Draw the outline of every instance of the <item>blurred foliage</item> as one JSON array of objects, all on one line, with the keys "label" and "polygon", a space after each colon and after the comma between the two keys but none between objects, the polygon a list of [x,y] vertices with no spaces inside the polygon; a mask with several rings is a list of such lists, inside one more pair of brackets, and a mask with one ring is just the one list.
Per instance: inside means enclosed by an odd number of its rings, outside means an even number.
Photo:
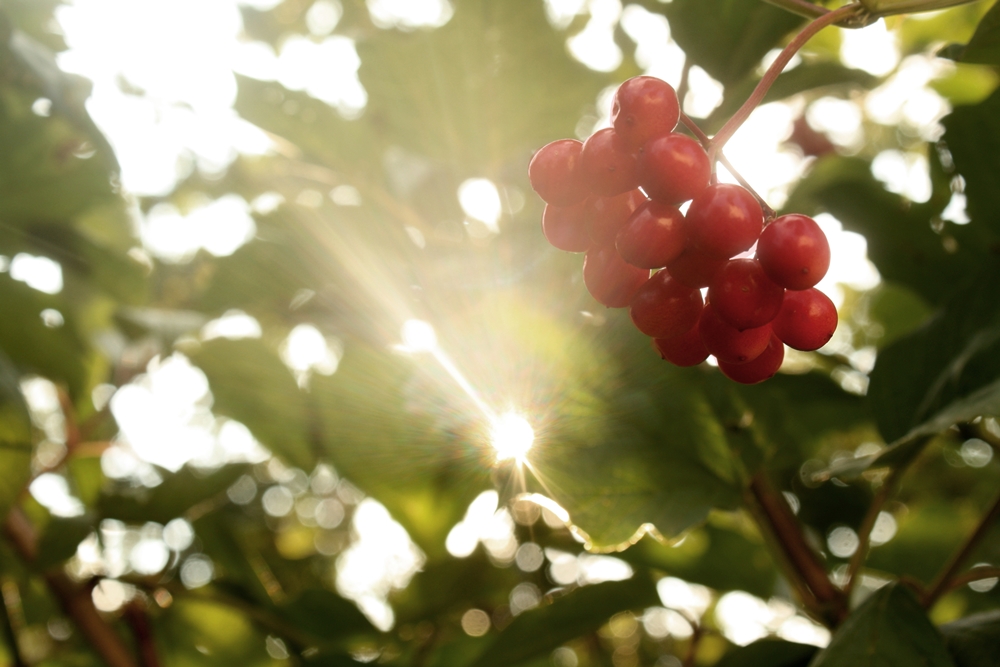
[{"label": "blurred foliage", "polygon": [[[548,249],[537,229],[542,205],[531,193],[525,169],[533,151],[548,141],[589,131],[601,92],[643,69],[624,30],[613,33],[625,59],[613,72],[595,72],[571,57],[566,42],[588,22],[587,9],[564,25],[550,23],[543,1],[453,0],[454,15],[441,28],[395,29],[376,26],[363,0],[343,0],[335,34],[355,40],[367,105],[354,115],[278,83],[237,75],[236,113],[271,136],[272,152],[237,157],[223,173],[192,171],[167,195],[138,199],[121,191],[117,158],[85,108],[90,82],[59,69],[54,54],[67,46],[52,26],[57,0],[9,0],[0,4],[0,297],[0,513],[6,517],[0,548],[0,666],[262,665],[441,667],[707,665],[776,667],[907,664],[971,666],[997,664],[999,592],[988,585],[951,587],[927,610],[910,591],[929,586],[996,499],[1000,442],[1000,298],[1000,100],[997,51],[1000,4],[979,2],[916,18],[893,18],[902,55],[956,60],[928,84],[952,105],[939,136],[865,120],[866,142],[809,160],[782,208],[809,214],[829,213],[863,238],[883,283],[868,292],[846,291],[838,339],[822,352],[791,356],[787,371],[761,386],[737,387],[711,367],[666,368],[622,313],[599,308],[582,286],[578,258]],[[664,16],[685,57],[723,85],[722,102],[701,125],[715,132],[755,88],[766,56],[787,42],[804,19],[756,0],[641,0],[644,10]],[[213,436],[243,424],[267,453],[249,461],[199,458],[175,471],[131,460],[108,401],[117,389],[151,387],[157,367],[189,359],[210,386],[191,418]],[[226,257],[202,251],[181,263],[154,257],[136,236],[137,218],[162,203],[184,211],[231,193],[253,203],[256,237]],[[857,101],[889,80],[840,63],[841,32],[827,29],[809,44],[799,65],[782,73],[766,98],[803,109],[823,97]],[[892,535],[874,542],[842,619],[808,597],[794,571],[795,547],[814,551],[822,576],[842,585],[851,558],[828,540],[839,530],[862,531],[875,508],[891,519]],[[364,530],[353,518],[382,509],[388,512],[382,535],[408,535],[414,572],[365,599],[340,581]],[[817,622],[839,621],[825,650],[775,637],[736,641],[716,612],[739,591]],[[448,546],[488,489],[496,489],[516,552],[480,545],[461,559]],[[268,10],[241,7],[245,36],[279,49],[290,37],[307,35],[311,0],[284,0]],[[886,149],[925,159],[932,188],[922,203],[891,191],[873,175],[872,160]],[[524,412],[538,435],[527,462],[494,460],[489,418],[510,409]],[[464,215],[455,192],[469,178],[489,178],[497,187],[502,209],[497,231]],[[314,326],[335,357],[334,367],[303,370],[289,363],[288,335],[301,325]],[[20,254],[51,259],[62,269],[63,289],[45,294],[9,274],[10,260]],[[801,545],[766,521],[748,482],[766,477],[800,533]],[[1000,530],[984,524],[959,565],[1000,564]],[[403,349],[400,330],[410,318],[432,322],[440,345],[436,354]],[[206,324],[241,315],[257,320],[259,337],[208,336]],[[44,485],[62,485],[78,506],[58,512],[40,504]],[[617,581],[587,579],[587,562],[618,569]],[[957,196],[966,197],[969,223],[944,218]],[[163,561],[150,572],[129,556],[143,547]],[[662,584],[680,580],[698,605]]]}]

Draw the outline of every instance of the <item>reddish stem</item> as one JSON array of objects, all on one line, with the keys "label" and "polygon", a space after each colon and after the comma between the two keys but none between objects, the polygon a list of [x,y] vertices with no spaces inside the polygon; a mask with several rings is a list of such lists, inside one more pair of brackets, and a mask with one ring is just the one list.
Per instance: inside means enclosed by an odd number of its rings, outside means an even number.
[{"label": "reddish stem", "polygon": [[805,44],[810,39],[823,28],[859,13],[864,9],[860,3],[851,3],[821,16],[809,23],[781,52],[765,73],[751,95],[715,136],[709,154],[712,159],[746,120],[761,102],[774,82],[782,72],[790,60]]},{"label": "reddish stem", "polygon": [[[776,216],[776,212],[768,204],[764,198],[755,191],[749,183],[734,167],[720,150],[716,156],[717,158],[737,180],[741,186],[748,190],[757,200],[761,207],[766,221],[770,221]],[[697,125],[692,119],[682,112],[680,118],[681,122],[689,129],[707,150],[711,147],[711,140]]]}]

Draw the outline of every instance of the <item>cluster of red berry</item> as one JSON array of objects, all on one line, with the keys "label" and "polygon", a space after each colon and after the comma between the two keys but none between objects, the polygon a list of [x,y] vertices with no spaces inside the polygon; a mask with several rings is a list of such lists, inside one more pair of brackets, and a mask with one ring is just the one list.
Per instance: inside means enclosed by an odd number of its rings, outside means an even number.
[{"label": "cluster of red berry", "polygon": [[[680,115],[676,93],[669,83],[644,75],[624,82],[616,92],[612,114],[613,128],[600,129],[583,143],[569,138],[553,142],[538,150],[528,168],[532,187],[546,203],[542,221],[543,232],[551,244],[561,250],[586,253],[583,269],[584,283],[597,301],[609,307],[629,307],[632,321],[641,332],[652,337],[661,357],[679,366],[695,366],[714,354],[724,375],[738,382],[752,384],[773,377],[784,359],[784,344],[799,350],[816,350],[830,339],[837,325],[837,310],[829,298],[813,287],[829,269],[830,251],[826,237],[812,218],[794,214],[779,217],[765,225],[762,207],[751,192],[735,184],[712,184],[712,164],[700,142],[674,131]],[[691,199],[686,215],[676,207]],[[747,253],[756,243],[756,255]]]}]

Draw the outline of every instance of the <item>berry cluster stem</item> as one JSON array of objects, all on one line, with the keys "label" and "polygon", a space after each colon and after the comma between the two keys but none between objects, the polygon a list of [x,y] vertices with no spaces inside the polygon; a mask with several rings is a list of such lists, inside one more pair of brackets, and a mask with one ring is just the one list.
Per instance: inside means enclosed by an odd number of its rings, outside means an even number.
[{"label": "berry cluster stem", "polygon": [[[761,195],[757,193],[749,183],[735,168],[720,150],[717,154],[716,157],[736,179],[740,185],[750,192],[755,198],[761,206],[764,216],[765,222],[769,222],[776,217],[776,212],[766,201]],[[680,116],[681,121],[703,145],[708,150],[711,146],[711,140],[697,125],[692,119],[682,112]]]},{"label": "berry cluster stem", "polygon": [[726,143],[762,101],[770,88],[795,54],[817,33],[823,28],[860,13],[864,11],[864,7],[858,1],[821,15],[811,22],[783,49],[764,75],[750,96],[735,114],[730,118],[719,132],[713,137],[709,151],[709,158],[714,159]]}]

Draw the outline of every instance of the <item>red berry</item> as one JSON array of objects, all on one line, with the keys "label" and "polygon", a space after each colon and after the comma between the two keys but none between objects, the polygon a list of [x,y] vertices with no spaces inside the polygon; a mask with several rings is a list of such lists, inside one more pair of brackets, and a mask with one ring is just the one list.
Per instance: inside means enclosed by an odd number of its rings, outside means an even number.
[{"label": "red berry", "polygon": [[699,331],[706,347],[719,361],[734,364],[746,363],[754,359],[764,351],[772,334],[771,327],[767,325],[741,331],[722,320],[713,308],[713,304],[710,302],[705,305],[699,324]]},{"label": "red berry", "polygon": [[716,184],[707,188],[693,200],[686,216],[690,246],[709,256],[727,259],[750,248],[761,233],[763,218],[761,206],[750,192],[740,186],[731,184]]},{"label": "red berry", "polygon": [[828,342],[837,328],[838,316],[835,305],[827,296],[815,288],[805,290],[787,292],[781,310],[772,325],[775,334],[788,346],[798,350],[809,351],[818,349]]},{"label": "red berry", "polygon": [[820,281],[827,272],[830,261],[830,249],[826,236],[815,221],[806,215],[790,214],[779,217],[769,224],[760,235],[757,248],[757,257],[767,274],[777,283],[790,290],[804,290],[812,287]]},{"label": "red berry", "polygon": [[646,335],[656,338],[669,338],[683,334],[691,329],[697,323],[703,308],[703,301],[700,291],[682,285],[672,279],[666,271],[660,271],[652,276],[636,293],[631,303],[630,316],[636,327]]},{"label": "red berry", "polygon": [[658,338],[653,340],[654,348],[661,354],[662,358],[678,366],[685,367],[698,365],[706,360],[709,353],[703,342],[697,324],[687,332],[679,336],[668,338]]},{"label": "red berry", "polygon": [[628,306],[638,289],[648,280],[649,272],[632,266],[623,261],[613,246],[595,246],[586,253],[583,266],[584,281],[588,290],[597,301],[606,306],[616,308]]},{"label": "red berry", "polygon": [[613,129],[607,128],[598,131],[584,142],[581,155],[581,166],[584,183],[592,193],[602,196],[613,196],[636,188],[638,184],[637,168],[635,156],[629,151]]},{"label": "red berry", "polygon": [[673,277],[683,284],[690,287],[699,288],[707,287],[716,273],[728,260],[711,257],[705,255],[688,247],[681,255],[667,265],[667,269]]},{"label": "red berry", "polygon": [[785,290],[768,278],[759,262],[753,259],[733,259],[725,263],[713,278],[709,286],[708,297],[718,315],[729,324],[741,330],[763,326],[774,319],[781,308]]},{"label": "red berry", "polygon": [[651,269],[664,267],[680,255],[684,248],[686,240],[683,214],[675,207],[655,201],[649,201],[638,208],[617,235],[616,246],[623,259],[634,266]]},{"label": "red berry", "polygon": [[708,186],[711,170],[707,154],[699,142],[684,135],[673,133],[657,137],[644,144],[640,151],[638,160],[640,184],[651,198],[670,204],[677,204],[688,200],[697,195]]},{"label": "red berry", "polygon": [[784,346],[777,336],[772,334],[765,350],[756,358],[746,363],[738,364],[732,364],[719,360],[719,369],[730,379],[743,384],[755,384],[773,377],[780,367],[784,356]]},{"label": "red berry", "polygon": [[528,175],[533,189],[547,203],[559,206],[570,206],[583,200],[588,194],[579,166],[583,143],[572,139],[562,139],[547,144],[536,152],[529,164]]},{"label": "red berry", "polygon": [[637,209],[648,200],[640,190],[636,189],[611,197],[591,197],[587,199],[586,218],[586,227],[590,237],[595,244],[602,245],[614,245],[618,233]]},{"label": "red berry", "polygon": [[673,131],[679,119],[679,102],[675,91],[671,85],[657,78],[648,76],[638,76],[625,81],[617,90],[613,102],[611,118],[614,128],[632,151],[637,151],[650,139],[667,134]]},{"label": "red berry", "polygon": [[573,253],[584,252],[591,246],[591,240],[585,223],[587,202],[586,201],[567,207],[559,207],[547,204],[543,212],[542,221],[542,231],[549,243],[558,249]]}]

